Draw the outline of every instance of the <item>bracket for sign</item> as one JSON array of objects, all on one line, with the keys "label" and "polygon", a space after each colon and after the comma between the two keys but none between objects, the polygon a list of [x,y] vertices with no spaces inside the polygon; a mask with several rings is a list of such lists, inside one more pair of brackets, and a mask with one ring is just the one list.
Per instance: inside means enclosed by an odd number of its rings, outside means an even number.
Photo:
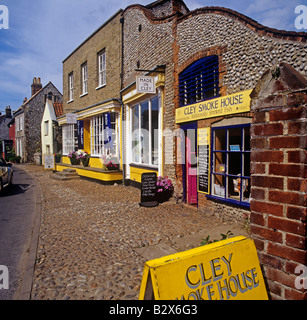
[{"label": "bracket for sign", "polygon": [[161,73],[165,73],[165,71],[159,70],[153,70],[139,69],[135,69],[136,72],[147,72],[151,73],[152,72]]}]

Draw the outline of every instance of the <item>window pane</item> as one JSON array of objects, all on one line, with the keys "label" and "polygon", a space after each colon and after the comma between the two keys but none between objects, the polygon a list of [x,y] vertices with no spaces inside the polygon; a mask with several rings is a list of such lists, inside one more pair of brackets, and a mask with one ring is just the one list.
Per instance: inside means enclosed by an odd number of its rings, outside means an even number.
[{"label": "window pane", "polygon": [[213,195],[224,198],[225,196],[225,177],[221,175],[213,175],[213,179],[212,192]]},{"label": "window pane", "polygon": [[132,161],[137,163],[140,161],[139,138],[139,107],[138,105],[133,108],[132,123]]},{"label": "window pane", "polygon": [[147,101],[141,104],[141,145],[142,163],[147,164],[149,164],[150,155],[149,154],[149,102]]},{"label": "window pane", "polygon": [[244,170],[243,171],[244,176],[249,177],[250,175],[250,152],[245,152],[243,155]]},{"label": "window pane", "polygon": [[244,151],[249,151],[250,149],[250,127],[245,127],[244,130]]},{"label": "window pane", "polygon": [[225,174],[226,166],[226,153],[216,152],[214,152],[213,157],[213,171],[216,173]]},{"label": "window pane", "polygon": [[157,165],[158,165],[158,146],[159,140],[158,142],[159,133],[158,129],[159,119],[159,101],[158,97],[156,97],[151,100],[151,114],[152,124],[151,131],[152,151],[152,164]]},{"label": "window pane", "polygon": [[235,175],[241,175],[241,153],[239,152],[230,152],[228,155],[228,174]]},{"label": "window pane", "polygon": [[242,151],[241,133],[242,129],[243,128],[233,128],[228,130],[229,134],[228,132],[229,136],[229,151]]},{"label": "window pane", "polygon": [[214,150],[226,150],[226,130],[224,129],[217,129],[219,130],[214,130]]}]

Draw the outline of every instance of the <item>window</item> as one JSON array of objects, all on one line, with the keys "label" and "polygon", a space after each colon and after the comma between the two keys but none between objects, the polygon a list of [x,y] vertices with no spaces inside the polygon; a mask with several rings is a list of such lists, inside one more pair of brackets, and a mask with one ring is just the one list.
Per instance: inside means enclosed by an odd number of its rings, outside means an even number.
[{"label": "window", "polygon": [[45,121],[44,124],[44,135],[47,136],[49,135],[49,121]]},{"label": "window", "polygon": [[158,165],[158,153],[159,119],[159,100],[158,96],[136,105],[132,109],[132,162],[137,164]]},{"label": "window", "polygon": [[69,94],[69,101],[72,101],[74,98],[74,82],[73,73],[72,73],[70,74],[69,74],[68,78],[69,84],[68,82]]},{"label": "window", "polygon": [[179,76],[179,91],[180,107],[191,104],[218,97],[219,93],[219,75],[218,56],[211,56],[200,59],[192,64],[182,72]]},{"label": "window", "polygon": [[104,52],[100,52],[98,55],[98,87],[100,87],[106,84],[106,53]]},{"label": "window", "polygon": [[99,156],[112,154],[114,156],[118,157],[118,134],[117,136],[118,128],[118,113],[104,113],[103,115],[96,116],[91,119],[91,156]]},{"label": "window", "polygon": [[88,72],[87,63],[84,63],[81,68],[82,70],[82,95],[84,95],[88,93]]},{"label": "window", "polygon": [[212,128],[212,176],[211,195],[215,197],[221,198],[227,201],[248,206],[250,201],[250,124],[233,126]]},{"label": "window", "polygon": [[68,155],[71,152],[75,151],[78,144],[77,133],[77,126],[73,124],[69,124],[64,126],[63,127],[63,153],[64,155]]}]

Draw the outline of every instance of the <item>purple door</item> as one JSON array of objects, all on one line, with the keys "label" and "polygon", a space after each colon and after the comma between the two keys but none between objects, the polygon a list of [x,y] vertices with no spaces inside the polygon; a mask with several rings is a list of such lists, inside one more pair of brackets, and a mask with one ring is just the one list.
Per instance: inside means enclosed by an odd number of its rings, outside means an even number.
[{"label": "purple door", "polygon": [[196,159],[197,155],[196,153],[195,146],[193,149],[193,144],[188,134],[186,137],[186,181],[187,203],[192,204],[197,204],[197,166]]}]

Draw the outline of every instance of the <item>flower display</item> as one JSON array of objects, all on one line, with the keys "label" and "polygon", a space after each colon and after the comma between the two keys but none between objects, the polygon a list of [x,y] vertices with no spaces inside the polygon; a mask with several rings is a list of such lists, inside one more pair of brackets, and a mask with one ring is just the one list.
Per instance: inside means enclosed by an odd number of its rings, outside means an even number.
[{"label": "flower display", "polygon": [[157,180],[157,192],[159,193],[163,193],[161,192],[167,191],[171,192],[173,189],[173,185],[171,181],[167,176],[164,178],[163,179],[160,175]]},{"label": "flower display", "polygon": [[119,170],[119,162],[117,157],[111,154],[109,155],[104,155],[102,156],[103,166],[105,169],[110,171],[113,170]]}]

